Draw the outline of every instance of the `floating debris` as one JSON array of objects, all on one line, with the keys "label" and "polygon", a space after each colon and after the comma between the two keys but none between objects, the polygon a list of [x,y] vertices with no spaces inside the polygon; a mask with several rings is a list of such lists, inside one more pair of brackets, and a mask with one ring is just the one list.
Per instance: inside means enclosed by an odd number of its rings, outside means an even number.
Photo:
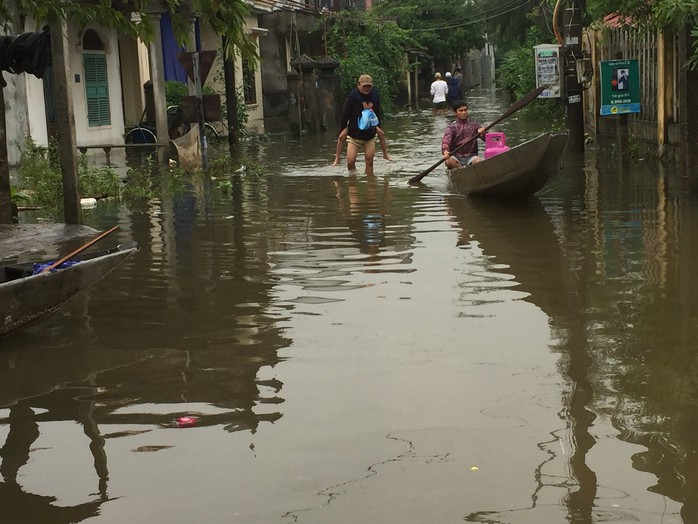
[{"label": "floating debris", "polygon": [[173,425],[180,428],[187,427],[192,427],[196,425],[200,422],[200,417],[194,416],[182,416],[177,418],[173,421]]},{"label": "floating debris", "polygon": [[136,452],[152,452],[170,448],[175,447],[171,445],[148,445],[146,446],[141,446],[131,451]]}]

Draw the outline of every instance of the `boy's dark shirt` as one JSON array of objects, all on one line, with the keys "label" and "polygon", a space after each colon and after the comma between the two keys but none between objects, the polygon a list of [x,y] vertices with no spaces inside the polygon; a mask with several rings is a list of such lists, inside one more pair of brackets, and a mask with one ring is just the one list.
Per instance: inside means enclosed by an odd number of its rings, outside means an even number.
[{"label": "boy's dark shirt", "polygon": [[358,126],[358,121],[364,108],[363,103],[370,103],[380,122],[381,118],[379,95],[373,88],[368,95],[364,95],[355,87],[345,101],[343,113],[341,121],[341,130],[348,127],[348,136],[360,140],[370,140],[374,138],[376,134],[376,127],[371,127],[365,130],[360,130]]}]

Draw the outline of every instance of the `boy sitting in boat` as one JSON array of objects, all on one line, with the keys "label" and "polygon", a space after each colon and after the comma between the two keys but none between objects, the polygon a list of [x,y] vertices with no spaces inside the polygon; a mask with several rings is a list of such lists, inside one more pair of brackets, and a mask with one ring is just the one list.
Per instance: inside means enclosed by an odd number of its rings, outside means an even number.
[{"label": "boy sitting in boat", "polygon": [[456,120],[447,126],[444,132],[441,149],[445,162],[447,168],[452,169],[478,162],[481,160],[478,156],[478,145],[475,136],[483,140],[485,136],[485,130],[479,123],[469,120],[468,115],[468,104],[464,101],[459,101],[451,105],[456,116]]}]

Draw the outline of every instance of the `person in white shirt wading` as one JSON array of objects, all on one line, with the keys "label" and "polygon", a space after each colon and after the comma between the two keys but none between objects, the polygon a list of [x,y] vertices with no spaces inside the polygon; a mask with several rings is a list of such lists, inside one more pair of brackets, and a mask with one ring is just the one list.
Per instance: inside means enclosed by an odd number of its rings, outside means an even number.
[{"label": "person in white shirt wading", "polygon": [[441,114],[445,114],[448,85],[445,81],[441,79],[441,74],[437,71],[435,74],[435,80],[431,85],[430,93],[433,97],[432,104],[432,115]]}]

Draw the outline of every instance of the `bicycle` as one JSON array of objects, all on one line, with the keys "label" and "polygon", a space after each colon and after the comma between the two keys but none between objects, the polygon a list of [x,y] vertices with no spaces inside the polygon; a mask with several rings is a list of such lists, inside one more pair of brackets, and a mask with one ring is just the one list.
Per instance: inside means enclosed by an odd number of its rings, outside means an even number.
[{"label": "bicycle", "polygon": [[124,144],[153,144],[157,143],[156,130],[156,126],[145,121],[146,110],[144,109],[143,113],[139,122],[124,135]]},{"label": "bicycle", "polygon": [[[156,126],[149,122],[145,121],[146,110],[144,110],[139,122],[132,127],[124,136],[124,142],[127,144],[153,144],[157,143]],[[179,138],[187,133],[191,129],[191,125],[184,123],[180,106],[169,106],[167,109],[168,131],[168,135],[170,139],[174,139]],[[207,138],[214,138],[219,136],[218,132],[212,124],[205,122],[204,127]]]},{"label": "bicycle", "polygon": [[[168,132],[170,139],[175,139],[185,135],[191,128],[191,124],[185,123],[182,114],[181,106],[172,105],[167,108],[168,124]],[[210,122],[205,122],[204,127],[205,133],[207,138],[215,138],[219,136],[219,134],[215,127]]]}]

